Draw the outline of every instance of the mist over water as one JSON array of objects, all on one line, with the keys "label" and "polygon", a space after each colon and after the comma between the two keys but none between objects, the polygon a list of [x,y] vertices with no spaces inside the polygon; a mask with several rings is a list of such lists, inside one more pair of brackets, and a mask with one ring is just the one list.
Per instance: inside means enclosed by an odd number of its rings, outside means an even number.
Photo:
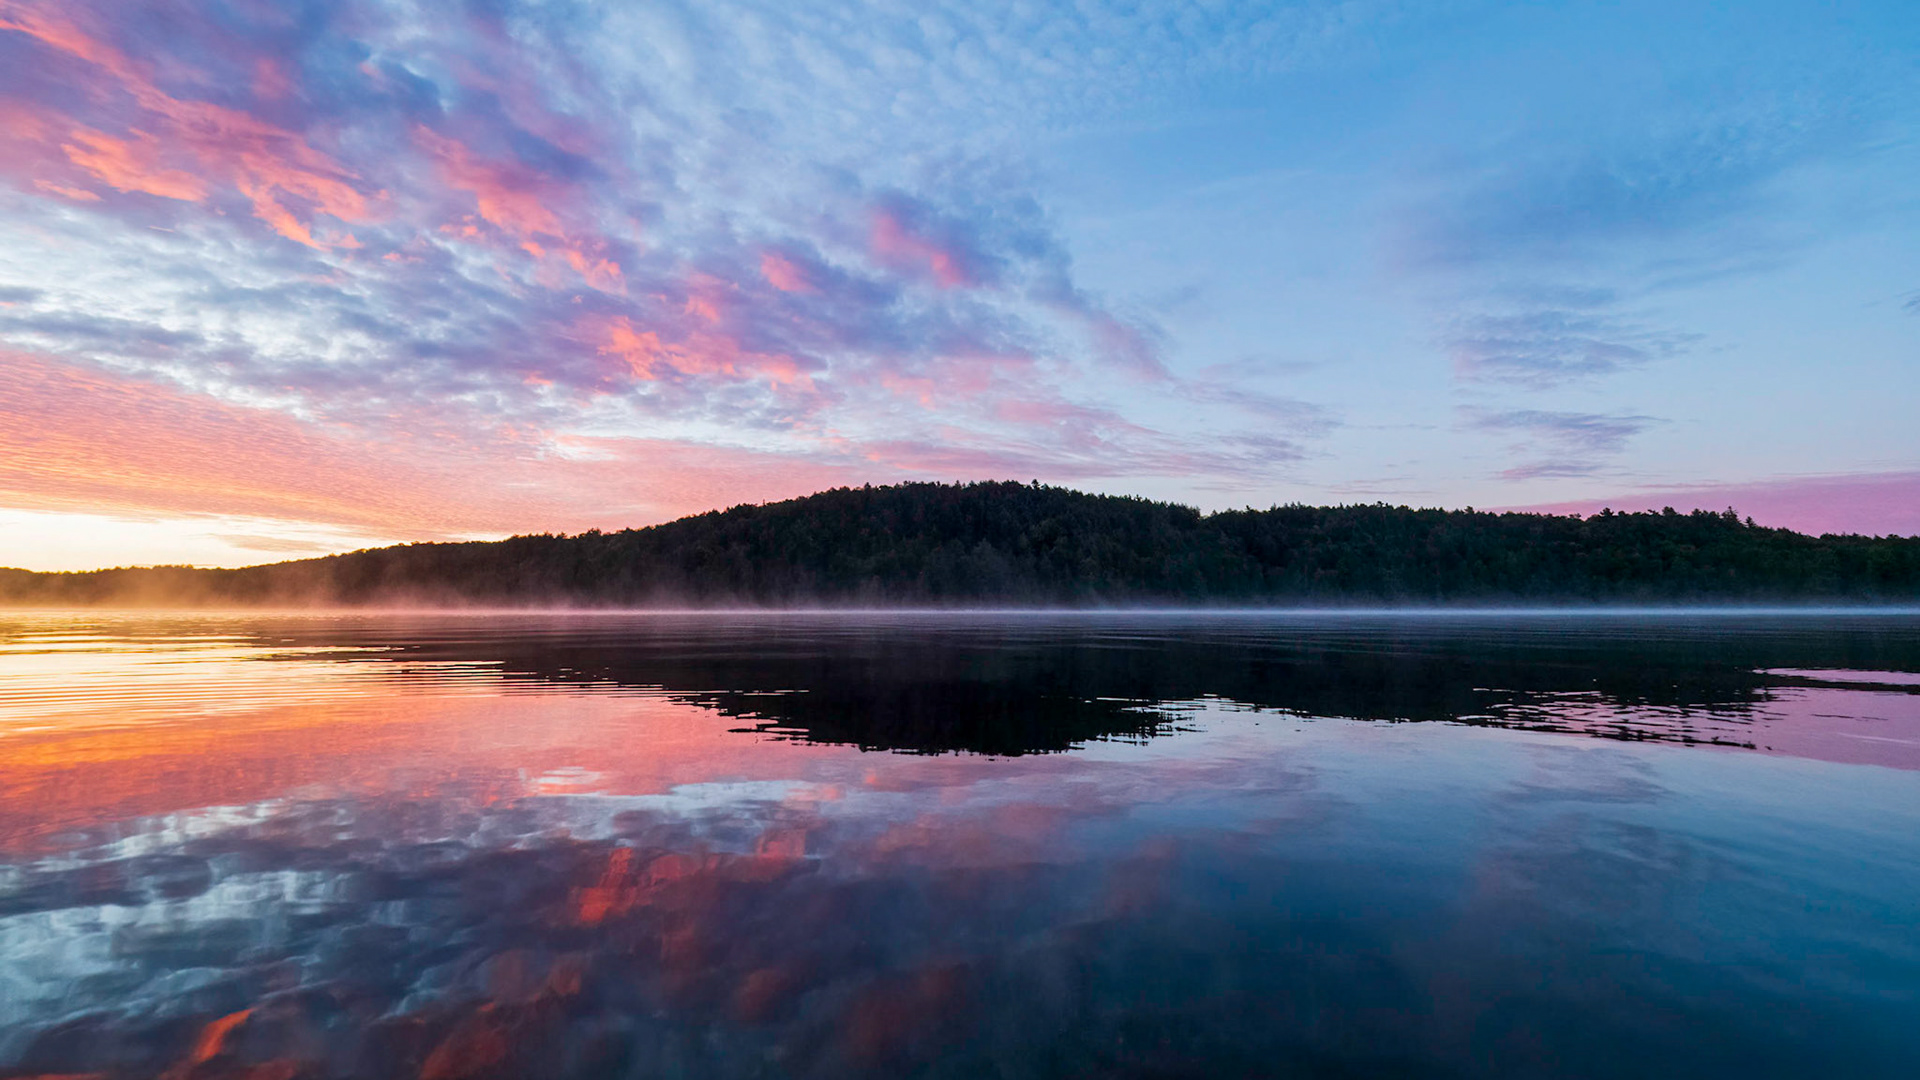
[{"label": "mist over water", "polygon": [[1920,615],[1852,615],[892,614],[144,616],[0,615],[0,1071],[128,1076],[1914,1076],[1920,1067]]}]

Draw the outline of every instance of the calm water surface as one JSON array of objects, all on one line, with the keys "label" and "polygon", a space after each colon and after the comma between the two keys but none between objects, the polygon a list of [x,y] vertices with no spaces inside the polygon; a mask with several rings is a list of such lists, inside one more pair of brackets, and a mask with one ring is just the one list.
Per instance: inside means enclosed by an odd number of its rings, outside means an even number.
[{"label": "calm water surface", "polygon": [[1920,619],[1912,616],[496,616],[162,617],[0,614],[0,1075],[290,1077],[1920,1076]]}]

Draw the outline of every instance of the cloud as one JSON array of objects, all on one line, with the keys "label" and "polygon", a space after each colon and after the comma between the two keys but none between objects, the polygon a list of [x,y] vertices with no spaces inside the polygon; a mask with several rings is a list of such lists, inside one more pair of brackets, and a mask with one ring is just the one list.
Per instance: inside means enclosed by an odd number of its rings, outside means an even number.
[{"label": "cloud", "polygon": [[[1769,271],[1844,230],[1861,228],[1876,212],[1865,205],[1838,214],[1816,196],[1821,171],[1900,170],[1899,160],[1867,161],[1900,142],[1876,120],[1892,69],[1820,72],[1808,63],[1809,49],[1748,71],[1720,71],[1703,83],[1665,87],[1656,96],[1630,81],[1584,105],[1562,100],[1540,118],[1486,131],[1477,143],[1459,140],[1410,171],[1398,211],[1388,216],[1386,249],[1394,268],[1441,291],[1447,327],[1439,337],[1460,375],[1545,388],[1673,358],[1698,346],[1703,336],[1644,324],[1622,307],[1704,283]],[[1694,58],[1711,70],[1726,61],[1713,55]],[[1601,86],[1618,72],[1594,72]],[[1572,63],[1593,61],[1576,51]]]},{"label": "cloud", "polygon": [[760,264],[762,276],[775,288],[786,293],[815,293],[819,291],[805,265],[787,253],[773,250],[762,251]]},{"label": "cloud", "polygon": [[1455,321],[1441,339],[1459,375],[1468,378],[1498,380],[1544,388],[1583,378],[1598,377],[1680,355],[1699,339],[1699,335],[1655,331],[1616,320],[1604,314],[1552,309],[1540,309],[1517,314],[1468,316]]},{"label": "cloud", "polygon": [[[804,164],[781,192],[741,186],[739,163],[707,161],[703,144],[728,137],[734,114],[698,118],[659,87],[636,109],[619,88],[640,74],[591,70],[582,57],[605,61],[589,9],[503,6],[483,17],[364,4],[313,7],[297,30],[245,15],[217,24],[126,8],[12,3],[0,31],[31,71],[81,87],[79,95],[32,94],[9,103],[32,123],[10,173],[17,190],[46,199],[45,223],[86,244],[138,248],[147,290],[173,323],[222,322],[231,345],[222,372],[243,392],[254,382],[344,392],[336,357],[311,357],[311,372],[289,371],[286,353],[263,346],[251,306],[273,307],[274,338],[361,339],[363,372],[380,371],[385,394],[413,374],[430,395],[456,357],[461,388],[511,396],[531,378],[593,393],[617,393],[582,322],[623,320],[669,344],[720,332],[744,353],[787,356],[806,371],[912,368],[938,353],[1046,353],[1138,369],[1155,365],[1151,329],[1114,315],[1070,280],[1063,250],[1030,200],[964,168],[933,169],[917,193]],[[43,195],[49,186],[107,194],[76,220],[66,200]],[[46,307],[98,320],[98,297],[45,296]],[[659,122],[680,127],[681,148],[651,144],[633,134]],[[226,70],[271,84],[264,98],[229,92]],[[169,251],[110,223],[190,238]],[[297,241],[310,253],[274,249],[272,237]],[[245,358],[282,352],[265,372]],[[1059,335],[1077,323],[1077,346]],[[808,200],[804,214],[781,203]]]},{"label": "cloud", "polygon": [[1508,452],[1534,459],[1501,471],[1498,476],[1506,481],[1590,476],[1602,470],[1607,459],[1621,452],[1632,437],[1660,422],[1649,416],[1538,410],[1512,410],[1469,413],[1469,427],[1475,430],[1517,436],[1508,446]]},{"label": "cloud", "polygon": [[323,554],[334,550],[334,546],[320,542],[272,536],[243,534],[216,533],[211,535],[216,539],[241,550],[254,551],[277,555],[298,555]]},{"label": "cloud", "polygon": [[0,494],[10,506],[38,509],[231,515],[348,527],[383,535],[428,538],[642,524],[709,508],[714,504],[788,497],[853,479],[853,473],[835,461],[657,439],[569,437],[534,431],[493,433],[486,439],[451,440],[428,414],[376,430],[304,423],[275,410],[237,406],[148,381],[132,380],[35,356],[0,354]]},{"label": "cloud", "polygon": [[1142,96],[1213,77],[1262,78],[1350,54],[1366,45],[1366,31],[1397,17],[1402,5],[1378,0],[1309,0],[1285,4],[1268,0],[1204,7],[1178,0],[1093,0],[1067,7],[998,0],[904,4],[874,0],[835,5],[792,4],[773,0],[736,0],[726,3],[665,3],[622,9],[605,27],[634,50],[634,67],[656,73],[649,87],[654,99],[700,96],[760,121],[754,132],[791,131],[808,141],[851,146],[866,158],[948,142],[957,128],[979,137],[1004,137],[1010,129],[1030,133],[1137,108]]},{"label": "cloud", "polygon": [[1768,186],[1809,156],[1855,146],[1869,135],[1838,86],[1738,86],[1732,83],[1703,100],[1649,102],[1649,113],[1624,124],[1614,117],[1593,116],[1575,131],[1520,129],[1474,156],[1433,168],[1425,191],[1408,203],[1396,226],[1398,257],[1412,267],[1456,272],[1502,266],[1546,267],[1624,256],[1649,264],[1670,263],[1681,248],[1672,241],[1686,239],[1687,258],[1738,265],[1753,251],[1782,241],[1776,233],[1748,227],[1731,234],[1718,231],[1728,222],[1753,220],[1752,210],[1768,198]]},{"label": "cloud", "polygon": [[1178,380],[1172,387],[1172,393],[1183,400],[1203,405],[1228,407],[1253,416],[1266,423],[1280,425],[1293,436],[1315,436],[1324,434],[1339,426],[1338,420],[1325,408],[1309,402],[1259,390],[1244,384],[1203,373],[1200,377]]},{"label": "cloud", "polygon": [[366,424],[304,421],[274,409],[242,406],[171,386],[31,354],[0,353],[0,504],[24,509],[167,515],[220,515],[328,526],[367,535],[427,539],[641,525],[724,505],[787,498],[842,484],[913,479],[1019,478],[1043,474],[1074,481],[1136,476],[1264,477],[1302,456],[1298,444],[1281,435],[1231,436],[1198,447],[1129,422],[1117,414],[1059,399],[1000,402],[996,407],[1023,436],[1008,440],[935,425],[922,437],[850,438],[828,434],[776,451],[687,440],[569,433],[522,425],[476,430],[427,409]]},{"label": "cloud", "polygon": [[[68,8],[15,2],[0,12],[0,31],[13,31],[38,41],[48,62],[94,92],[86,117],[43,113],[17,129],[23,144],[42,144],[28,159],[42,172],[34,180],[100,196],[97,186],[191,203],[208,201],[217,183],[247,203],[255,217],[280,235],[311,247],[322,246],[313,235],[314,219],[322,214],[346,223],[365,219],[370,201],[353,172],[307,142],[303,135],[246,112],[205,99],[176,96],[161,86],[151,61],[142,62],[94,29],[66,17]],[[53,142],[72,168],[45,176],[55,157],[47,144]],[[99,122],[115,125],[119,134],[98,129]],[[19,105],[31,110],[35,103],[29,98]]]},{"label": "cloud", "polygon": [[[772,4],[601,6],[578,4],[411,5],[375,0],[209,8],[152,3],[0,1],[0,106],[11,144],[0,164],[0,335],[19,394],[100,396],[124,431],[89,451],[70,403],[31,396],[9,406],[53,439],[11,465],[13,498],[320,520],[435,535],[653,516],[682,504],[636,492],[698,476],[717,486],[685,507],[793,490],[791,483],[943,474],[962,463],[1055,479],[1216,468],[1263,477],[1327,426],[1309,405],[1173,376],[1155,319],[1077,281],[1066,243],[1003,146],[949,136],[1116,108],[1131,91],[1213,71],[1277,71],[1340,39],[1360,14],[1353,4],[1224,8],[1203,25],[1178,5],[1090,5],[1076,11],[877,3],[840,11]],[[1162,430],[1130,416],[1113,379],[1162,386],[1192,407]],[[766,472],[766,484],[696,463],[701,446]],[[355,485],[354,469],[396,469],[398,495]],[[621,481],[610,470],[630,456],[678,463],[671,477],[649,465]],[[221,457],[257,438],[263,452],[234,471]]]},{"label": "cloud", "polygon": [[921,206],[898,196],[888,196],[873,210],[871,244],[874,257],[884,264],[930,278],[940,288],[976,287],[991,282],[997,274],[992,262],[970,242],[957,222],[934,220]]}]

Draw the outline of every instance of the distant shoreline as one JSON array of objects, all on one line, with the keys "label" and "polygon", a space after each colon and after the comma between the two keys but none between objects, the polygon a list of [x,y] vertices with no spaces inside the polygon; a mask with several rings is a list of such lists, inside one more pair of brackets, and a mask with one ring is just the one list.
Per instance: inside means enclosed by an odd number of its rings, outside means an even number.
[{"label": "distant shoreline", "polygon": [[1344,619],[1545,619],[1574,617],[1654,619],[1711,617],[1715,618],[1920,617],[1920,605],[1701,605],[1652,607],[1597,605],[1502,607],[1129,607],[703,607],[644,608],[626,607],[450,607],[314,606],[310,607],[40,606],[0,604],[0,616],[71,615],[288,617],[563,618],[869,618],[950,619],[954,618],[1081,619],[1119,618]]},{"label": "distant shoreline", "polygon": [[1562,515],[1365,505],[1329,507],[1283,506],[1206,514],[1181,505],[1009,481],[836,489],[800,499],[715,511],[641,529],[447,543],[419,543],[233,569],[166,566],[52,573],[0,569],[0,608],[569,611],[1149,611],[1189,612],[1526,611],[1871,609],[1920,605],[1920,537],[1810,536],[1744,521],[1733,510]]}]

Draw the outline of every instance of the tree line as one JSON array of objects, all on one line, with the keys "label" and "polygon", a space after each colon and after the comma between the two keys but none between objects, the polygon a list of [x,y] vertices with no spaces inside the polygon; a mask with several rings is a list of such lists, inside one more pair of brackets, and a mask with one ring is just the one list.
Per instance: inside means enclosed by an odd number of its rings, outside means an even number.
[{"label": "tree line", "polygon": [[1920,538],[1804,534],[1757,525],[1729,511],[1602,513],[1590,516],[1419,509],[1381,504],[1322,507],[1291,505],[1211,513],[1136,497],[1093,495],[1036,483],[980,482],[841,488],[779,503],[738,506],[635,530],[518,536],[493,542],[419,543],[239,569],[150,567],[53,574],[0,570],[0,602],[18,605],[592,605],[605,606],[878,605],[1322,604],[1901,602],[1920,600]]}]

